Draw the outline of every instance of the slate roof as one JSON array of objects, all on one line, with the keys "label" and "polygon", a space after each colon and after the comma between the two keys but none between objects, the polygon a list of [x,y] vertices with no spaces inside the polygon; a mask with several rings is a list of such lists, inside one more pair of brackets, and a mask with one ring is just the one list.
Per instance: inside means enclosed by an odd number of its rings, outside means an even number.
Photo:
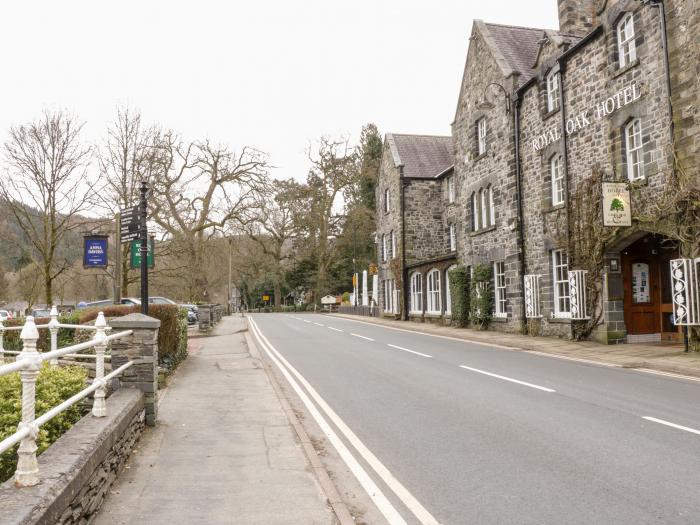
[{"label": "slate roof", "polygon": [[524,84],[533,76],[535,71],[532,67],[535,62],[540,46],[540,41],[546,32],[542,29],[485,23],[494,44],[512,69],[520,73],[519,84]]},{"label": "slate roof", "polygon": [[393,155],[395,164],[403,166],[403,173],[405,178],[436,178],[445,172],[453,166],[453,142],[451,136],[437,136],[387,133],[387,139]]}]

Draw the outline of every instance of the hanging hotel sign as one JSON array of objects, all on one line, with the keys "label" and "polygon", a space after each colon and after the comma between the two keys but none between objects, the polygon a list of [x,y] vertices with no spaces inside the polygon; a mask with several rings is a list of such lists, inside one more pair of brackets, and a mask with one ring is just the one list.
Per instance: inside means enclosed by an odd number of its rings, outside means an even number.
[{"label": "hanging hotel sign", "polygon": [[85,268],[107,268],[108,262],[108,236],[104,235],[88,235],[84,237],[83,266]]},{"label": "hanging hotel sign", "polygon": [[631,202],[629,189],[627,183],[609,182],[602,182],[603,213],[603,225],[616,227],[619,226],[631,226]]},{"label": "hanging hotel sign", "polygon": [[[565,132],[567,136],[573,135],[585,128],[595,121],[599,121],[609,116],[621,108],[638,100],[642,95],[640,87],[635,81],[632,84],[622,89],[613,95],[578,113],[567,119],[565,127]],[[551,127],[541,134],[532,139],[530,143],[533,150],[538,151],[551,144],[557,141],[561,138],[561,129],[559,125]]]}]

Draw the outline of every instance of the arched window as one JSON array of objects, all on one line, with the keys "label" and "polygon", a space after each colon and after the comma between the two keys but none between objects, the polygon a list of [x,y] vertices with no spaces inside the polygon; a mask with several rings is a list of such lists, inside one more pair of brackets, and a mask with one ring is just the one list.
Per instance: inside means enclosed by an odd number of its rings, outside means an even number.
[{"label": "arched window", "polygon": [[423,309],[422,292],[422,273],[416,272],[412,274],[410,281],[410,313],[422,313]]},{"label": "arched window", "polygon": [[617,27],[618,52],[620,69],[624,67],[636,60],[636,48],[633,14],[629,13],[622,18]]},{"label": "arched window", "polygon": [[481,217],[480,221],[482,228],[490,226],[490,222],[488,216],[488,199],[487,192],[480,188],[479,193],[479,197],[481,208]]},{"label": "arched window", "polygon": [[634,181],[644,178],[643,163],[643,150],[642,135],[641,120],[637,118],[629,122],[624,129],[624,136],[626,152],[627,172],[629,180]]},{"label": "arched window", "polygon": [[382,234],[382,261],[385,262],[387,261],[387,241],[386,234]]},{"label": "arched window", "polygon": [[489,208],[489,225],[494,227],[495,223],[495,212],[493,194],[493,189],[491,184],[487,188],[487,192]]},{"label": "arched window", "polygon": [[472,219],[472,230],[476,232],[479,228],[479,215],[480,211],[478,199],[479,200],[478,194],[475,191],[472,195],[472,207],[471,211]]},{"label": "arched window", "polygon": [[547,92],[547,111],[549,112],[557,110],[559,107],[559,71],[555,72],[552,72],[548,75],[546,80]]},{"label": "arched window", "polygon": [[550,173],[552,189],[552,205],[562,204],[564,201],[564,177],[560,155],[556,154],[550,160]]},{"label": "arched window", "polygon": [[432,269],[427,276],[427,305],[426,312],[434,314],[441,314],[441,305],[440,272],[438,269]]},{"label": "arched window", "polygon": [[452,310],[451,309],[451,299],[450,276],[450,271],[456,268],[456,265],[452,265],[446,270],[445,275],[445,281],[446,285],[445,292],[446,290],[445,297],[446,297],[445,312],[447,315],[451,315]]},{"label": "arched window", "polygon": [[393,229],[390,233],[389,248],[389,259],[395,258],[396,256],[396,248],[395,235]]}]

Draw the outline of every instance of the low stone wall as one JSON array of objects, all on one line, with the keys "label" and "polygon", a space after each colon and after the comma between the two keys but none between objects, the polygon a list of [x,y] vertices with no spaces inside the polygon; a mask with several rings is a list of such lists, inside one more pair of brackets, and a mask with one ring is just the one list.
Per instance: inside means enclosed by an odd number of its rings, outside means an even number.
[{"label": "low stone wall", "polygon": [[108,399],[108,413],[106,417],[96,418],[88,414],[77,423],[38,458],[42,483],[33,487],[16,488],[12,479],[0,485],[0,522],[4,525],[47,524],[69,524],[88,523],[100,507],[107,492],[130,454],[144,427],[145,421],[144,394],[141,390],[132,388],[121,388]]}]

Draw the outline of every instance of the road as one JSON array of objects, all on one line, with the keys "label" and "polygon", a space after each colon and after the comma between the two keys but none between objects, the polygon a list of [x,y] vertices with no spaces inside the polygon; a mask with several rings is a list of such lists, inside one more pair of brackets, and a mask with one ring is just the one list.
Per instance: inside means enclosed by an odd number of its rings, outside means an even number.
[{"label": "road", "polygon": [[[553,358],[520,351],[398,330],[337,317],[301,313],[252,315],[252,329],[279,353],[276,359],[300,387],[313,401],[359,466],[369,477],[386,499],[374,498],[389,522],[459,524],[463,523],[574,524],[700,523],[700,382]],[[336,421],[324,405],[337,415]],[[285,360],[298,375],[283,364]]]}]

